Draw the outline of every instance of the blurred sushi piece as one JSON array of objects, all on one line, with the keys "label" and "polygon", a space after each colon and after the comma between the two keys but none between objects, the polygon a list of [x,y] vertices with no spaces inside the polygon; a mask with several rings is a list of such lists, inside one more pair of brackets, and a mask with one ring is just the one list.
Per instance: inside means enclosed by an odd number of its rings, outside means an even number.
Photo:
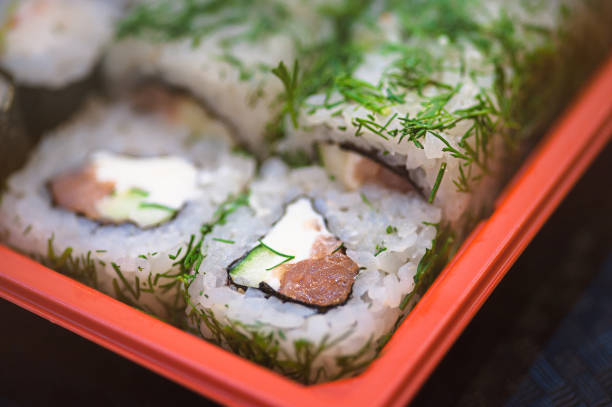
[{"label": "blurred sushi piece", "polygon": [[148,88],[121,100],[109,102],[94,99],[73,119],[43,139],[24,168],[11,176],[0,206],[0,235],[5,243],[66,274],[155,315],[166,318],[173,317],[182,306],[178,277],[191,267],[194,247],[193,238],[199,234],[201,224],[214,216],[217,207],[226,200],[241,193],[255,170],[254,160],[242,154],[232,153],[233,140],[224,126],[212,119],[191,99],[156,88]]},{"label": "blurred sushi piece", "polygon": [[105,48],[113,37],[116,20],[120,17],[123,2],[118,0],[17,0],[3,2],[0,12],[2,43],[0,51],[0,66],[13,75],[17,83],[28,86],[58,89],[83,79],[91,72]]},{"label": "blurred sushi piece", "polygon": [[112,46],[104,62],[104,70],[111,84],[137,81],[144,77],[152,77],[187,90],[203,102],[205,106],[225,120],[254,153],[262,153],[267,150],[266,136],[277,136],[274,129],[279,121],[280,110],[279,95],[283,89],[282,83],[271,71],[282,61],[289,63],[300,56],[300,50],[312,45],[329,34],[331,28],[328,20],[319,10],[324,2],[289,1],[221,2],[207,0],[189,1],[156,0],[139,4],[132,8],[120,22],[118,29],[119,41]]}]

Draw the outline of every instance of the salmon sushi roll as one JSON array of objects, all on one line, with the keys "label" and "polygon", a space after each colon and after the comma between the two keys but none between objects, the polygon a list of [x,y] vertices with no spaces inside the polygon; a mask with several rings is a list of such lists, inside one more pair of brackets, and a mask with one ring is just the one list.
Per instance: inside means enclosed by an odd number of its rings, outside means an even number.
[{"label": "salmon sushi roll", "polygon": [[54,268],[118,298],[160,317],[167,317],[181,307],[178,277],[189,263],[188,255],[200,230],[200,224],[213,216],[217,207],[229,197],[240,194],[254,171],[254,161],[245,155],[232,152],[233,142],[226,128],[211,118],[189,98],[151,87],[118,101],[91,100],[75,118],[45,137],[33,153],[24,168],[10,177],[0,205],[0,231],[4,242]]},{"label": "salmon sushi roll", "polygon": [[225,215],[224,222],[207,229],[201,240],[203,263],[190,276],[185,285],[190,323],[199,330],[203,337],[304,383],[325,381],[358,373],[375,355],[397,323],[412,307],[429,272],[422,260],[433,248],[441,215],[440,210],[429,204],[416,192],[401,193],[372,182],[357,191],[350,191],[331,179],[323,168],[315,166],[291,170],[279,160],[273,159],[263,165],[260,176],[251,183],[248,198]]}]

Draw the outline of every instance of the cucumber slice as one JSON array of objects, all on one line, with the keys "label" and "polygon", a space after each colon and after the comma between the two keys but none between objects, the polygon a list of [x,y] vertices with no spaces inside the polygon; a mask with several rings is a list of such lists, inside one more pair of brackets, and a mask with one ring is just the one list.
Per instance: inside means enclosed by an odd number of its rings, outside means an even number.
[{"label": "cucumber slice", "polygon": [[260,282],[265,282],[274,289],[278,289],[280,285],[280,281],[273,271],[276,266],[286,261],[288,258],[277,254],[261,243],[253,249],[241,260],[230,269],[229,273],[232,280],[235,284],[250,287],[259,287]]}]

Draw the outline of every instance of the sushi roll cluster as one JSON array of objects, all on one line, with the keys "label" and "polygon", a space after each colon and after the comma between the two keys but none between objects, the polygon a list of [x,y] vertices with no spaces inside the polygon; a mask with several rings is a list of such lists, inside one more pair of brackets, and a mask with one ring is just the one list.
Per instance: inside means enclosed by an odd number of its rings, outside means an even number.
[{"label": "sushi roll cluster", "polygon": [[0,200],[0,240],[44,264],[256,362],[303,383],[318,383],[358,374],[375,357],[477,220],[486,214],[516,158],[561,107],[588,71],[573,72],[568,61],[579,56],[592,68],[612,44],[611,8],[606,1],[418,1],[244,1],[240,0],[68,1],[22,0],[2,7],[0,66],[8,72],[3,100],[21,85],[62,90],[100,71],[105,90],[77,102],[82,107],[60,126],[49,130],[20,169],[9,177]]}]

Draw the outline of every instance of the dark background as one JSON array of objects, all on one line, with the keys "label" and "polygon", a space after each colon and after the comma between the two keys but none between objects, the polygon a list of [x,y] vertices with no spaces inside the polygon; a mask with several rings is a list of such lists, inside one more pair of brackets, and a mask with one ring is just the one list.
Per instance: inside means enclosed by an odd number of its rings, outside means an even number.
[{"label": "dark background", "polygon": [[[612,252],[612,146],[608,146],[539,233],[464,332],[414,400],[414,406],[494,406],[503,404],[517,387],[535,358],[593,278],[600,270],[604,261]],[[214,403],[66,330],[32,314],[4,300],[0,300],[0,405],[15,406],[46,405],[131,406],[182,405],[206,406]]]}]

